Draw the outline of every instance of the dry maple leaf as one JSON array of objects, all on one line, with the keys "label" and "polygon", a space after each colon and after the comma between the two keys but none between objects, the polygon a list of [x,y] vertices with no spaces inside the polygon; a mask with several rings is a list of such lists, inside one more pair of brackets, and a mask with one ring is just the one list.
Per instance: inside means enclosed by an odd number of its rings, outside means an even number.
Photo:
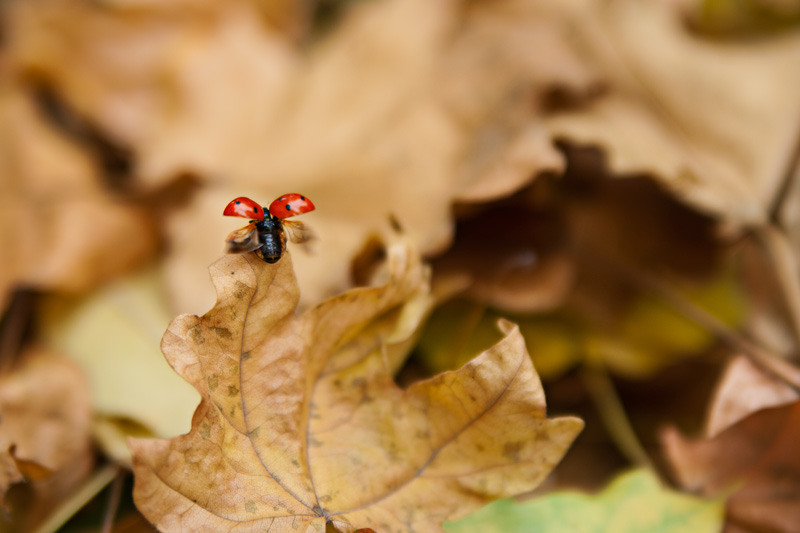
[{"label": "dry maple leaf", "polygon": [[706,421],[705,436],[711,438],[753,413],[763,409],[785,405],[800,400],[797,391],[781,380],[764,372],[743,355],[737,355],[727,365],[716,389]]},{"label": "dry maple leaf", "polygon": [[662,436],[666,456],[678,482],[686,489],[713,495],[732,490],[727,505],[728,525],[725,532],[733,533],[763,531],[786,533],[795,532],[800,518],[800,463],[797,452],[800,405],[797,391],[773,376],[768,375],[743,356],[739,355],[730,361],[719,382],[707,419],[704,438],[689,440],[672,427],[665,429]]},{"label": "dry maple leaf", "polygon": [[0,271],[0,307],[4,306],[8,291],[20,285],[39,289],[74,292],[86,290],[137,264],[154,252],[156,245],[155,231],[144,210],[139,207],[112,197],[102,186],[99,165],[87,151],[47,122],[31,97],[19,82],[5,78],[0,90],[0,118],[5,126],[0,135],[0,219],[0,248],[6,251]]},{"label": "dry maple leaf", "polygon": [[709,495],[735,489],[727,504],[728,531],[755,533],[765,531],[780,533],[795,533],[800,519],[800,456],[797,452],[798,434],[800,430],[800,401],[780,407],[764,409],[754,413],[724,430],[712,438],[688,440],[672,427],[661,435],[667,458],[680,484],[685,488]]},{"label": "dry maple leaf", "polygon": [[795,97],[800,87],[800,35],[797,31],[754,42],[708,40],[691,33],[682,20],[675,2],[626,0],[614,2],[586,2],[587,9],[574,12],[575,44],[608,87],[589,107],[554,114],[547,120],[551,135],[579,143],[599,145],[606,150],[615,173],[650,172],[686,202],[727,221],[746,224],[764,222],[774,197],[779,192],[796,143],[800,101]]},{"label": "dry maple leaf", "polygon": [[136,482],[133,496],[140,510],[162,531],[325,531],[327,521],[345,533],[368,527],[378,531],[441,531],[441,522],[462,517],[489,501],[530,490],[545,478],[583,426],[581,420],[570,417],[546,419],[544,394],[517,328],[503,322],[504,339],[456,372],[446,373],[402,390],[391,379],[392,352],[415,330],[427,297],[427,275],[417,256],[398,246],[389,249],[390,279],[384,286],[351,290],[295,316],[298,292],[290,256],[271,266],[251,256],[226,256],[210,268],[218,294],[218,304],[203,317],[183,315],[172,322],[161,345],[172,367],[199,390],[203,399],[194,416],[191,433],[169,440],[131,440]]},{"label": "dry maple leaf", "polygon": [[93,459],[90,439],[91,415],[88,391],[84,377],[77,366],[67,359],[40,348],[31,348],[21,355],[19,365],[0,379],[0,507],[10,484],[25,481],[32,482],[32,489],[22,501],[14,500],[10,527],[16,531],[30,531],[55,503],[61,500],[76,487],[89,472]]}]

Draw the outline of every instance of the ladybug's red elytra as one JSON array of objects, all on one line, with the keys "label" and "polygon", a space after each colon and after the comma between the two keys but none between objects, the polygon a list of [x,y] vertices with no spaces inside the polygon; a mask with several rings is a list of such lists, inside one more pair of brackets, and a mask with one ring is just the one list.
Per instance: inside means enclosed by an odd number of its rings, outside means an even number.
[{"label": "ladybug's red elytra", "polygon": [[284,195],[273,201],[269,206],[269,213],[279,219],[282,219],[315,210],[314,203],[304,196],[296,193]]},{"label": "ladybug's red elytra", "polygon": [[300,222],[284,220],[287,218],[312,211],[316,208],[311,200],[300,194],[292,193],[282,195],[271,203],[267,209],[249,198],[239,197],[231,201],[222,212],[226,216],[238,216],[251,219],[251,223],[229,234],[226,239],[226,253],[244,253],[255,250],[257,256],[268,263],[276,263],[284,254],[286,247],[286,235],[290,241],[296,243],[306,242],[313,238],[313,234],[306,224]]}]

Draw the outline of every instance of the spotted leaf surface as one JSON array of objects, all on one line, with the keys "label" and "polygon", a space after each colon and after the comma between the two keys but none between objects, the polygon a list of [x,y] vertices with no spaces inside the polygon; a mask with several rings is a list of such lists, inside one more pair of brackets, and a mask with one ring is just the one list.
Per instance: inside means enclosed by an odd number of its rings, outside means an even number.
[{"label": "spotted leaf surface", "polygon": [[443,521],[461,518],[490,501],[531,490],[545,478],[582,428],[581,420],[570,417],[546,419],[543,390],[515,325],[500,323],[505,338],[461,368],[401,390],[392,380],[391,369],[428,308],[427,271],[407,248],[400,246],[389,250],[391,276],[385,286],[350,290],[297,316],[294,311],[299,296],[290,258],[271,266],[249,255],[224,257],[210,268],[219,297],[216,306],[203,317],[184,315],[172,321],[161,346],[172,367],[203,395],[189,433],[171,440],[132,440],[136,503],[145,516],[162,531],[325,531],[327,522],[345,533],[368,527],[376,531],[440,531]]}]

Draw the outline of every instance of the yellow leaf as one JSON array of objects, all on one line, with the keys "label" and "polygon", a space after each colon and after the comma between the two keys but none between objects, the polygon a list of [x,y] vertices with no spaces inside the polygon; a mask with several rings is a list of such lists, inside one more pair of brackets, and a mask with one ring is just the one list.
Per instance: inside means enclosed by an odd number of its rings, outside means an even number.
[{"label": "yellow leaf", "polygon": [[97,416],[95,429],[106,452],[117,460],[129,462],[130,458],[125,443],[127,436],[145,433],[152,436],[169,437],[186,431],[189,427],[188,418],[196,406],[198,399],[196,392],[172,372],[157,349],[158,341],[169,321],[170,313],[161,293],[161,278],[152,266],[109,284],[88,296],[80,299],[51,296],[44,298],[39,320],[42,334],[48,344],[65,354],[78,363],[88,378],[93,410]]}]

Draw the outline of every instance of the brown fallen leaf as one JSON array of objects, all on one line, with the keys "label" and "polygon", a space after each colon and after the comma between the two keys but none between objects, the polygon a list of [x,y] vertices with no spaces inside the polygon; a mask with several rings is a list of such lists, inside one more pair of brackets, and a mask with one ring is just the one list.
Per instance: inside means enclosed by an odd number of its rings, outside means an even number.
[{"label": "brown fallen leaf", "polygon": [[45,517],[53,505],[65,497],[88,473],[93,461],[90,438],[91,412],[85,379],[77,367],[68,360],[41,349],[33,348],[21,354],[19,366],[0,378],[0,470],[0,506],[4,506],[4,499],[11,483],[29,482],[27,496],[22,500],[11,498],[11,522],[17,531],[31,531],[36,523]]},{"label": "brown fallen leaf", "polygon": [[186,315],[174,319],[161,344],[169,362],[203,397],[188,434],[171,440],[131,440],[135,478],[134,500],[139,508],[161,531],[214,531],[235,528],[240,531],[324,531],[328,522],[344,533],[367,527],[377,531],[440,531],[442,521],[461,518],[489,501],[530,490],[544,479],[582,428],[581,420],[571,417],[545,419],[544,394],[516,326],[503,322],[504,339],[456,372],[445,373],[401,391],[389,374],[393,349],[413,332],[419,294],[427,294],[426,273],[415,254],[395,245],[388,250],[391,277],[385,286],[349,290],[297,316],[293,313],[299,297],[290,255],[271,267],[250,255],[224,257],[210,268],[219,297],[216,307],[202,317]]},{"label": "brown fallen leaf", "polygon": [[790,533],[796,532],[800,519],[800,457],[797,451],[797,443],[800,438],[800,401],[781,407],[764,409],[754,413],[709,439],[688,440],[672,427],[663,433],[662,440],[669,463],[679,482],[684,488],[708,494],[718,494],[723,491],[734,490],[727,503],[727,518],[731,531]]},{"label": "brown fallen leaf", "polygon": [[542,127],[529,119],[540,114],[554,88],[567,95],[588,93],[595,82],[568,44],[570,28],[562,23],[560,2],[533,3],[516,0],[470,3],[397,0],[353,4],[334,27],[311,45],[299,45],[293,36],[259,20],[257,2],[238,0],[222,4],[187,0],[177,4],[98,5],[74,0],[47,0],[34,7],[20,2],[11,13],[9,48],[16,69],[48,78],[64,100],[136,152],[138,185],[149,189],[190,169],[208,185],[186,206],[175,206],[167,219],[169,289],[179,310],[203,310],[214,302],[198,264],[208,264],[221,252],[221,240],[233,227],[217,213],[234,197],[245,195],[266,204],[282,193],[297,191],[312,197],[319,209],[309,221],[320,235],[313,259],[295,253],[304,306],[349,287],[349,264],[370,236],[383,234],[389,214],[395,215],[425,254],[442,249],[451,238],[453,199],[474,202],[509,195],[543,172],[559,172],[564,162]]},{"label": "brown fallen leaf", "polygon": [[465,278],[469,280],[468,295],[479,302],[513,313],[538,312],[551,310],[561,305],[574,286],[577,264],[565,248],[563,222],[555,205],[537,209],[513,200],[478,209],[473,213],[462,215],[457,225],[454,242],[447,252],[434,260],[434,287],[438,288],[454,279]]},{"label": "brown fallen leaf", "polygon": [[800,397],[794,389],[774,376],[767,375],[744,356],[740,355],[730,361],[723,374],[712,401],[706,424],[705,437],[713,438],[727,428],[749,415],[762,409],[781,406],[798,401]]},{"label": "brown fallen leaf", "polygon": [[564,175],[558,178],[542,177],[513,196],[480,205],[460,205],[453,247],[434,261],[434,288],[456,276],[471,278],[468,297],[511,313],[536,313],[571,305],[592,319],[606,324],[625,312],[639,289],[629,270],[673,278],[687,284],[705,284],[718,268],[723,250],[716,221],[695,211],[679,201],[665,188],[647,177],[634,175],[623,178],[612,174],[602,153],[595,149],[582,149],[566,146],[562,148],[568,162]]},{"label": "brown fallen leaf", "polygon": [[452,280],[466,278],[469,282],[460,297],[474,301],[436,310],[421,341],[422,363],[430,370],[440,371],[461,365],[473,352],[476,345],[498,337],[493,325],[500,314],[520,325],[540,376],[547,381],[563,374],[582,360],[599,361],[620,375],[645,379],[684,357],[701,354],[716,343],[714,336],[645,284],[652,279],[666,281],[676,293],[733,328],[744,323],[747,301],[742,290],[739,260],[725,257],[714,220],[687,207],[655,181],[638,175],[624,179],[611,175],[599,150],[566,147],[567,169],[561,178],[543,177],[511,197],[478,206],[461,206],[453,248],[434,260],[434,293]]},{"label": "brown fallen leaf", "polygon": [[791,160],[798,132],[796,117],[800,115],[800,101],[796,98],[800,85],[800,34],[796,31],[755,42],[716,41],[693,34],[685,24],[675,2],[626,0],[615,2],[593,2],[574,19],[576,44],[607,88],[591,105],[552,114],[547,121],[552,135],[579,144],[599,145],[608,153],[611,166],[616,173],[649,172],[690,205],[735,224],[752,224],[767,221],[772,201],[781,188],[787,165]]},{"label": "brown fallen leaf", "polygon": [[6,126],[0,134],[0,170],[4,178],[0,181],[0,247],[10,252],[3,255],[3,267],[0,271],[0,309],[4,306],[9,291],[18,286],[57,291],[74,292],[84,291],[133,266],[155,251],[156,243],[155,233],[146,214],[140,207],[112,197],[102,186],[98,164],[86,151],[49,124],[21,84],[6,78],[0,88],[0,119]]}]

